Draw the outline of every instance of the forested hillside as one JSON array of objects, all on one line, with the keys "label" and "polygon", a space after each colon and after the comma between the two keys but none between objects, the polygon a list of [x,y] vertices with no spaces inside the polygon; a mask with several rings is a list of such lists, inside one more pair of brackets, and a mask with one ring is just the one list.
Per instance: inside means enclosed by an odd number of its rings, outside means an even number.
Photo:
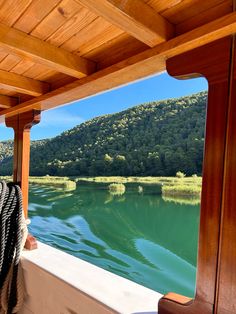
[{"label": "forested hillside", "polygon": [[[5,160],[6,162],[7,159],[12,157],[13,151],[13,142],[11,140],[7,140],[9,141],[0,142],[0,165],[3,160]],[[2,172],[1,170],[3,169],[1,169],[0,172]]]},{"label": "forested hillside", "polygon": [[[6,161],[7,159],[12,157],[13,153],[13,141],[11,140],[6,141],[0,142],[0,162],[4,160]],[[40,147],[45,144],[46,141],[47,143],[47,140],[40,140],[36,141],[32,141],[31,144],[31,149],[37,148]]]},{"label": "forested hillside", "polygon": [[[40,175],[81,176],[119,175],[128,176],[172,176],[178,171],[182,171],[188,175],[201,174],[204,138],[205,113],[207,93],[203,92],[191,96],[140,105],[119,113],[98,117],[77,126],[52,139],[43,141],[33,142],[31,153],[31,175]],[[0,145],[0,176],[11,173],[12,162],[9,157],[12,153],[11,147],[12,143],[5,142]]]}]

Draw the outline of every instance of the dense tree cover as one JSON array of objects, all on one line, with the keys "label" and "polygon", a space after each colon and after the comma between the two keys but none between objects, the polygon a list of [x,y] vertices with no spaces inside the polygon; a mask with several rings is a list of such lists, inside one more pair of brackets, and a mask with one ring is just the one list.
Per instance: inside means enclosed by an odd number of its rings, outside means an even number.
[{"label": "dense tree cover", "polygon": [[11,140],[7,140],[9,141],[0,142],[0,163],[4,160],[6,161],[7,159],[12,157],[13,151],[13,142]]},{"label": "dense tree cover", "polygon": [[[13,152],[13,141],[11,140],[6,140],[8,141],[4,141],[0,142],[0,175],[8,175],[12,173],[13,162],[12,158]],[[31,149],[33,150],[37,148],[37,149],[43,146],[47,141],[48,140],[40,140],[36,141],[32,141],[31,144]]]},{"label": "dense tree cover", "polygon": [[[52,139],[41,141],[39,145],[34,142],[31,151],[31,175],[46,175],[95,176],[108,175],[137,176],[174,176],[178,170],[188,175],[201,174],[204,138],[205,113],[207,96],[206,91],[191,96],[143,104],[115,114],[98,117],[81,124]],[[9,159],[9,143],[4,142],[0,148],[0,174],[9,174],[11,170],[11,163]],[[1,150],[6,148],[5,156]]]}]

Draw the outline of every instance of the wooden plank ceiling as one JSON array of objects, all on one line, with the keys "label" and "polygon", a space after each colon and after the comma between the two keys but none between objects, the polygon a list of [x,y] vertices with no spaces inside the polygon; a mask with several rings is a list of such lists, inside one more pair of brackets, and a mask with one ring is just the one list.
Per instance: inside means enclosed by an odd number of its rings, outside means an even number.
[{"label": "wooden plank ceiling", "polygon": [[13,115],[31,109],[47,109],[104,91],[117,86],[164,70],[167,58],[236,32],[236,14],[232,9],[232,0],[98,0],[0,0],[0,120],[4,121],[4,117]]}]

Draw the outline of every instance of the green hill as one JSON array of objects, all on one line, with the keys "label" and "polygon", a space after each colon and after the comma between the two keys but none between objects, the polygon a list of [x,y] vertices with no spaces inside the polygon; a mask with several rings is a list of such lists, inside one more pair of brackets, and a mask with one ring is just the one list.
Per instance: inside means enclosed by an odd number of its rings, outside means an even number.
[{"label": "green hill", "polygon": [[[98,117],[81,124],[52,139],[32,142],[31,155],[31,175],[39,175],[80,176],[120,175],[127,176],[173,176],[178,171],[184,172],[188,175],[201,174],[204,138],[205,116],[207,93],[202,92],[197,94],[177,99],[172,99],[139,105],[119,113]],[[11,173],[12,161],[12,142],[8,141],[0,143],[0,175],[5,175]]]}]

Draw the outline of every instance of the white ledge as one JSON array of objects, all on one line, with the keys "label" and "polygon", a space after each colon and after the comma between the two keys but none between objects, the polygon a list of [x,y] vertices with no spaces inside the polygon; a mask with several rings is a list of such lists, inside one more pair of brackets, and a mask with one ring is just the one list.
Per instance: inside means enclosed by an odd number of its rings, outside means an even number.
[{"label": "white ledge", "polygon": [[[30,277],[29,268],[36,267],[39,269],[39,277],[42,270],[47,273],[59,279],[64,282],[64,289],[66,289],[65,283],[71,287],[72,287],[98,302],[100,304],[104,305],[112,311],[124,314],[146,314],[144,313],[151,314],[157,313],[157,305],[159,300],[162,296],[161,294],[145,287],[100,268],[80,259],[58,250],[42,243],[38,242],[38,249],[31,251],[24,251],[22,257],[22,267],[27,274],[26,279]],[[32,313],[29,309],[29,305],[26,306],[28,310],[22,313]],[[28,289],[30,289],[30,284],[28,284]],[[42,280],[42,274],[39,280]],[[35,273],[35,269],[31,271]],[[31,294],[28,290],[29,296]]]}]

